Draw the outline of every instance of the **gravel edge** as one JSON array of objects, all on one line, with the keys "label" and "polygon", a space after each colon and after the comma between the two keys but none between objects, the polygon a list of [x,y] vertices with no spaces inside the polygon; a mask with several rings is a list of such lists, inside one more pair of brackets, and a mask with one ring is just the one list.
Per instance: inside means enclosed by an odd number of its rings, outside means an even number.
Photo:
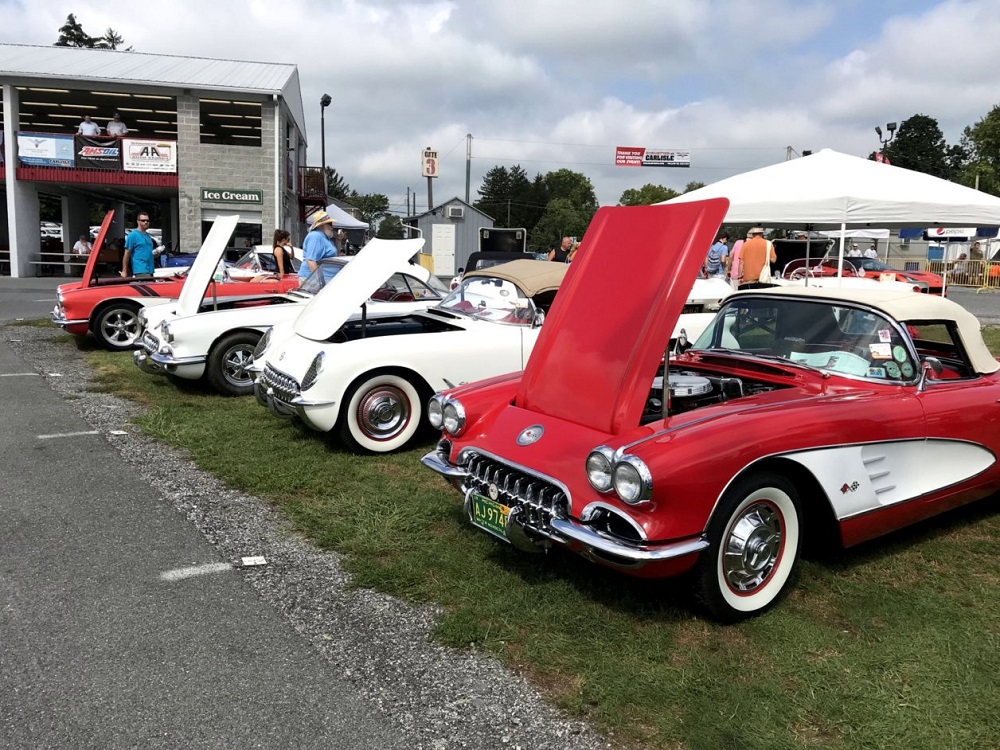
[{"label": "gravel edge", "polygon": [[5,329],[6,338],[20,357],[47,379],[50,388],[72,404],[92,427],[98,430],[131,468],[199,529],[225,560],[237,563],[243,556],[263,555],[269,564],[241,571],[246,582],[320,653],[330,667],[344,677],[420,750],[515,748],[546,750],[592,750],[616,746],[581,721],[570,718],[549,704],[537,689],[489,655],[477,651],[445,648],[430,638],[440,612],[432,607],[416,606],[377,592],[352,588],[336,554],[321,551],[293,533],[283,518],[259,498],[233,490],[215,477],[200,470],[182,453],[143,434],[130,420],[142,412],[142,406],[113,395],[89,391],[93,373],[76,348],[52,340],[66,335],[61,330],[24,326]]}]

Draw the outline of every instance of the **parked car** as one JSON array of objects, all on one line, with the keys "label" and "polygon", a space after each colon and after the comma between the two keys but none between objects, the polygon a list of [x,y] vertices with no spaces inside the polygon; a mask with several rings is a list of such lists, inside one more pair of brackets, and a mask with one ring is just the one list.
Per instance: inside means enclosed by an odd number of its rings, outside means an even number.
[{"label": "parked car", "polygon": [[[843,275],[848,278],[858,277],[880,281],[888,275],[890,280],[917,286],[921,292],[942,296],[945,292],[942,276],[924,271],[907,271],[896,269],[877,259],[862,257],[844,256]],[[807,267],[805,259],[799,259],[788,262],[782,273],[783,277],[793,280],[804,279],[807,275],[812,278],[838,276],[838,257],[828,256],[809,262]]]},{"label": "parked car", "polygon": [[[300,287],[280,295],[269,294],[231,297],[215,301],[205,296],[218,256],[210,257],[203,250],[195,264],[177,302],[140,311],[140,319],[144,328],[140,348],[133,353],[134,362],[145,372],[193,380],[204,379],[221,394],[235,396],[251,394],[253,383],[247,368],[263,332],[273,325],[293,321],[309,302],[350,263],[360,274],[365,265],[374,266],[372,273],[382,278],[383,282],[365,303],[366,314],[376,317],[385,312],[404,314],[425,308],[442,300],[448,291],[425,268],[403,261],[393,263],[387,259],[399,255],[390,249],[402,241],[409,258],[419,250],[424,240],[373,240],[355,257],[325,259]],[[361,316],[359,311],[348,318],[349,322]],[[248,292],[257,285],[247,284]]]},{"label": "parked car", "polygon": [[[851,546],[1000,490],[1000,365],[984,344],[976,317],[946,299],[872,284],[870,289],[784,287],[737,292],[729,297],[692,349],[666,359],[667,335],[684,304],[684,295],[728,206],[724,199],[671,206],[601,208],[591,224],[596,239],[556,299],[525,372],[454,388],[433,397],[427,408],[432,424],[444,430],[440,443],[421,460],[461,492],[470,523],[521,550],[569,549],[592,561],[637,577],[689,575],[699,602],[719,621],[737,621],[766,611],[789,589],[801,550],[824,539]],[[629,305],[601,292],[609,287],[629,289]],[[616,241],[629,241],[631,263],[619,263]]]},{"label": "parked car", "polygon": [[[123,278],[112,271],[112,275],[102,277],[98,271],[102,245],[110,222],[110,211],[90,255],[81,280],[60,285],[57,290],[57,301],[52,313],[53,321],[68,332],[81,337],[91,332],[103,347],[113,350],[125,350],[134,347],[140,333],[139,310],[150,302],[150,298],[175,299],[179,296],[184,283],[184,276]],[[220,242],[224,246],[235,227],[238,217],[218,218],[201,249],[218,252],[216,247]],[[280,293],[297,287],[299,282],[297,274],[286,274],[283,278],[266,280],[254,286],[254,293]],[[213,284],[213,293],[218,297],[246,294],[249,290],[246,282],[222,282]]]},{"label": "parked car", "polygon": [[526,259],[545,259],[523,252],[487,251],[477,251],[470,254],[465,267],[459,269],[458,273],[451,279],[450,286],[452,290],[457,288],[465,273],[488,268],[515,260]]}]

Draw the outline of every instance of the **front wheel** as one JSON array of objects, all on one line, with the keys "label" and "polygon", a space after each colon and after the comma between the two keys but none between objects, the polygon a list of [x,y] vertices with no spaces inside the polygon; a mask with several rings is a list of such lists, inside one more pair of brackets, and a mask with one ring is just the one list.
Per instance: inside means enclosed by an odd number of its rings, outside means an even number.
[{"label": "front wheel", "polygon": [[780,475],[761,473],[742,479],[726,492],[708,528],[709,547],[702,552],[695,570],[695,594],[712,616],[723,622],[734,622],[761,614],[776,603],[786,591],[796,566],[800,548],[800,502],[794,486]]},{"label": "front wheel", "polygon": [[405,377],[387,373],[383,373],[364,378],[351,389],[345,398],[339,429],[339,437],[346,446],[354,450],[372,453],[385,453],[403,448],[417,433],[423,414],[422,400],[418,388]]},{"label": "front wheel", "polygon": [[262,335],[257,332],[239,331],[225,336],[213,348],[208,358],[205,376],[211,386],[224,395],[231,396],[243,396],[253,393],[253,381],[247,369],[253,358],[253,352]]},{"label": "front wheel", "polygon": [[139,306],[135,303],[115,302],[102,309],[92,327],[93,333],[103,347],[107,349],[117,351],[131,349],[135,344],[140,334],[140,325],[138,317]]}]

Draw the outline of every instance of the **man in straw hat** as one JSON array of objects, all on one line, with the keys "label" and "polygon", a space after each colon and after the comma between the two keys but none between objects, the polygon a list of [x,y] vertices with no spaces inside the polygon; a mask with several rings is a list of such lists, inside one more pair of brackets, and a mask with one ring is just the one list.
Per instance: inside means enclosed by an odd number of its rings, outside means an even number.
[{"label": "man in straw hat", "polygon": [[333,219],[325,211],[320,210],[310,216],[311,227],[302,245],[303,254],[303,261],[300,266],[299,273],[300,278],[304,280],[319,266],[319,262],[328,258],[332,258],[338,255],[337,249],[332,240],[335,232]]},{"label": "man in straw hat", "polygon": [[740,257],[739,289],[767,287],[772,285],[761,279],[766,265],[769,272],[769,264],[777,261],[774,245],[763,237],[764,231],[762,227],[752,227],[749,232],[750,237],[744,244],[741,250]]}]

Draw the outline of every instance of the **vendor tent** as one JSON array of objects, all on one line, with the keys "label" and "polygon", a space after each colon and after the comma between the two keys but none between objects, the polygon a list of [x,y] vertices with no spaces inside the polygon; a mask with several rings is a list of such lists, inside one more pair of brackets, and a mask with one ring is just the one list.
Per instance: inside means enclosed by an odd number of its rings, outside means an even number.
[{"label": "vendor tent", "polygon": [[[326,212],[331,218],[335,227],[346,229],[367,229],[370,225],[353,217],[335,204],[331,204],[326,207]],[[306,218],[307,225],[312,224],[311,215]]]},{"label": "vendor tent", "polygon": [[1000,198],[925,174],[825,149],[814,154],[733,176],[665,202],[672,204],[719,197],[729,198],[730,204],[725,223],[762,225],[768,227],[828,229],[843,230],[862,227],[895,228],[910,226],[1000,226]]}]

